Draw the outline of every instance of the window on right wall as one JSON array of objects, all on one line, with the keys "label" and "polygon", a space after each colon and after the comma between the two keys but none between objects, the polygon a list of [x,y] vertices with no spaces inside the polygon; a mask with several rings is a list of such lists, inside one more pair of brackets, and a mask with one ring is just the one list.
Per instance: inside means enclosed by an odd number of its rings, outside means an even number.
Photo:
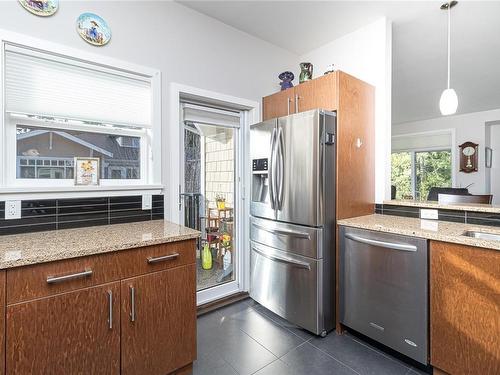
[{"label": "window on right wall", "polygon": [[408,199],[427,200],[428,194],[432,187],[452,187],[452,154],[451,149],[438,149],[434,150],[417,150],[393,152],[391,156],[391,183],[396,189],[396,199]]}]

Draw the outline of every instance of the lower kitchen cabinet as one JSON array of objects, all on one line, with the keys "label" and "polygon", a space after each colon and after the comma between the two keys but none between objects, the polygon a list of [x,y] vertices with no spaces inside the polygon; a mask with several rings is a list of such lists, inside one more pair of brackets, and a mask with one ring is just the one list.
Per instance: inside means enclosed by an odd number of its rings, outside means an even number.
[{"label": "lower kitchen cabinet", "polygon": [[196,287],[195,240],[189,240],[100,255],[93,255],[91,260],[85,257],[11,269],[0,272],[0,321],[5,320],[5,324],[0,324],[0,341],[5,340],[6,345],[0,345],[0,357],[5,352],[5,356],[0,358],[0,375],[5,373],[16,375],[111,375],[126,374],[149,375],[188,374],[196,357]]},{"label": "lower kitchen cabinet", "polygon": [[6,320],[6,373],[11,374],[33,375],[60,374],[120,374],[120,283],[116,282],[54,296],[8,306]]},{"label": "lower kitchen cabinet", "polygon": [[431,309],[430,313],[431,331],[431,363],[434,367],[452,375],[478,374],[485,375],[500,374],[500,251],[484,249],[454,244],[431,241],[430,272]]},{"label": "lower kitchen cabinet", "polygon": [[122,334],[121,345],[122,375],[167,374],[191,363],[196,355],[196,276],[195,264],[158,272],[121,281],[122,306],[121,319]]}]

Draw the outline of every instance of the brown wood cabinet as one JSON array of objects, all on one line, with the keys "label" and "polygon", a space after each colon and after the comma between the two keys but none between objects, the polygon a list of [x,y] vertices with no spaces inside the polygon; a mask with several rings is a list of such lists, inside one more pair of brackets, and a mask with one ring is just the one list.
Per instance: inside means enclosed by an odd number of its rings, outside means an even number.
[{"label": "brown wood cabinet", "polygon": [[269,96],[263,99],[263,121],[274,118],[285,116],[294,113],[294,87],[289,89],[285,90]]},{"label": "brown wood cabinet", "polygon": [[[0,315],[6,324],[0,324],[1,337],[7,345],[0,345],[0,355],[4,354],[7,374],[121,374],[162,375],[187,372],[196,356],[196,295],[195,240],[172,243],[12,269],[0,273],[0,300],[4,313]],[[71,277],[52,284],[47,282],[47,278],[72,275],[83,270],[94,271],[82,277]],[[5,373],[0,365],[0,374]]]},{"label": "brown wood cabinet", "polygon": [[121,316],[122,338],[122,375],[167,374],[191,363],[196,354],[196,272],[195,265],[190,265],[179,269],[167,270],[121,281],[122,299],[122,312]]},{"label": "brown wood cabinet", "polygon": [[452,375],[476,374],[487,375],[500,374],[500,251],[476,248],[461,245],[431,241],[430,252],[430,282],[431,364],[436,368]]},{"label": "brown wood cabinet", "polygon": [[112,283],[55,296],[13,305],[7,307],[7,327],[6,368],[8,374],[41,374],[120,374],[120,326],[119,311],[120,283]]},{"label": "brown wood cabinet", "polygon": [[318,108],[328,110],[336,110],[337,108],[338,75],[343,74],[342,72],[336,72],[303,83],[288,89],[263,98],[263,121],[274,118]]}]

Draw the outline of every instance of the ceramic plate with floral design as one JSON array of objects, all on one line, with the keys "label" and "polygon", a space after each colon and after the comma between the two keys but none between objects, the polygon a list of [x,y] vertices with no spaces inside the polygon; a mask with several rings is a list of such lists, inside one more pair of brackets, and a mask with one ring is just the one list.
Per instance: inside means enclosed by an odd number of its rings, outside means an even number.
[{"label": "ceramic plate with floral design", "polygon": [[79,34],[84,40],[93,45],[98,46],[102,46],[108,43],[111,38],[111,31],[106,21],[97,15],[92,13],[82,13],[77,20],[77,30]]},{"label": "ceramic plate with floral design", "polygon": [[27,10],[32,13],[38,16],[50,16],[54,14],[58,9],[59,4],[59,0],[18,0],[21,5]]}]

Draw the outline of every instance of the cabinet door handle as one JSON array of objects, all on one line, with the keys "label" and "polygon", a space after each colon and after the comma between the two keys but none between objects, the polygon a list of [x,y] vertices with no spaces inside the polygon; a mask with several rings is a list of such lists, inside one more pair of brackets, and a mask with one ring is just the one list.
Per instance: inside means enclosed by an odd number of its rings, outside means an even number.
[{"label": "cabinet door handle", "polygon": [[108,326],[110,330],[113,329],[113,323],[112,325],[113,319],[113,294],[111,290],[107,291],[108,295],[109,312],[108,319]]},{"label": "cabinet door handle", "polygon": [[287,115],[290,115],[290,110],[291,98],[289,97],[287,97]]},{"label": "cabinet door handle", "polygon": [[179,257],[180,254],[178,253],[174,253],[172,254],[156,257],[149,257],[147,258],[147,262],[150,264],[156,263],[164,261],[173,260]]},{"label": "cabinet door handle", "polygon": [[297,93],[297,95],[295,95],[295,113],[299,113],[299,101],[300,97]]},{"label": "cabinet door handle", "polygon": [[132,286],[130,286],[130,301],[131,305],[130,320],[131,322],[135,322],[136,318],[135,303],[135,288]]},{"label": "cabinet door handle", "polygon": [[82,272],[71,274],[60,276],[48,276],[46,280],[47,284],[54,284],[72,280],[77,279],[88,277],[92,275],[93,271],[90,269]]}]

